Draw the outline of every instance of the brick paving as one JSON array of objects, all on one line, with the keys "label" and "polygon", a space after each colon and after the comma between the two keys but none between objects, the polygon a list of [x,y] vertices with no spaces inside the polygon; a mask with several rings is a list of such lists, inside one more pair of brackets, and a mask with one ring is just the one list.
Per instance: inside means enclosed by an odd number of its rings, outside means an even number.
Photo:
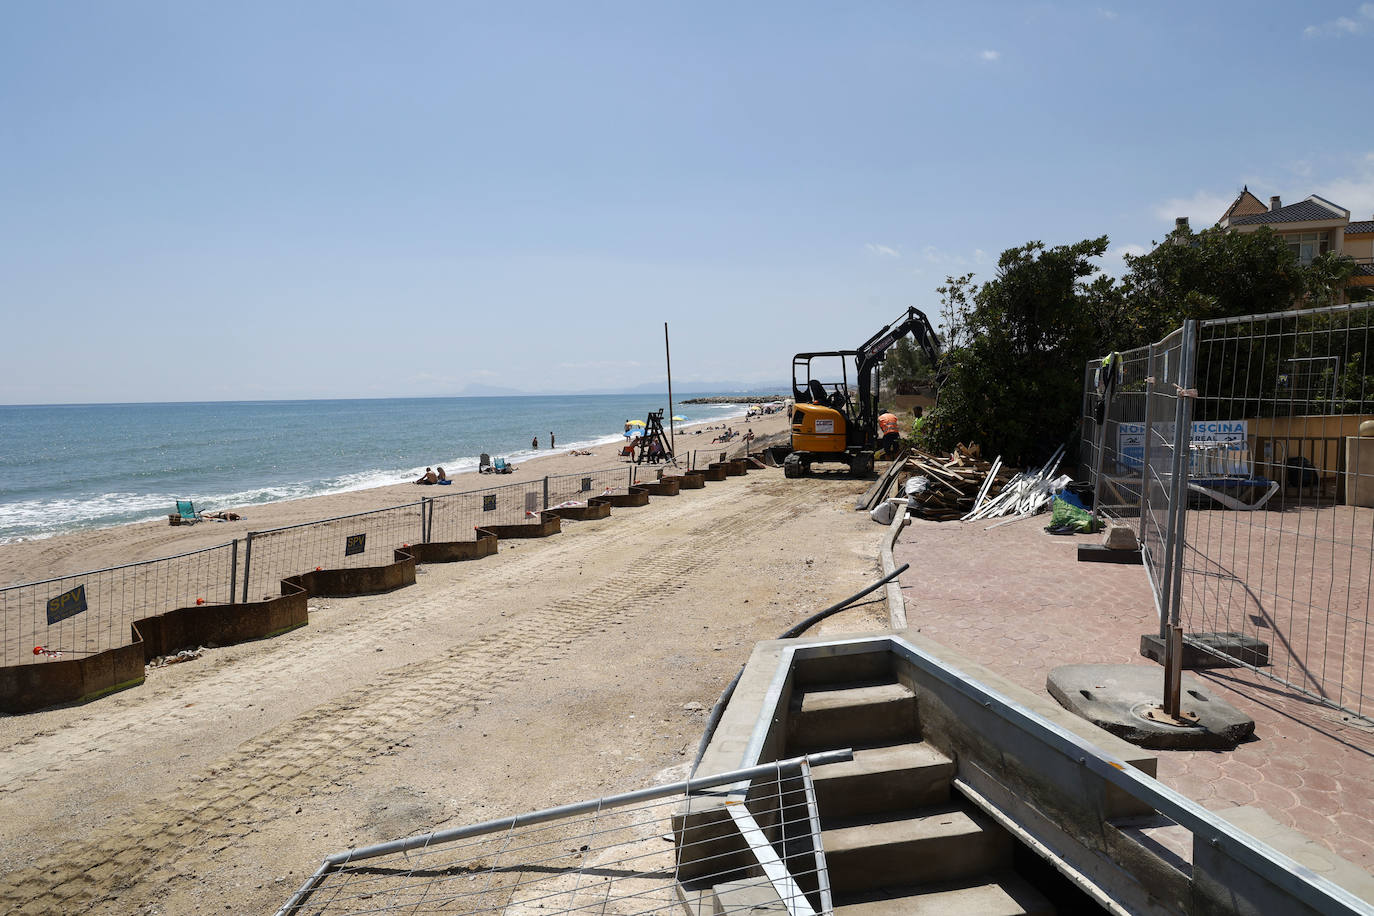
[{"label": "brick paving", "polygon": [[[1100,535],[1071,537],[1046,535],[1047,515],[1006,524],[915,521],[904,531],[893,552],[897,562],[912,564],[901,580],[910,628],[973,658],[1027,689],[1046,694],[1046,678],[1054,667],[1070,664],[1142,664],[1159,671],[1162,691],[1162,668],[1139,655],[1139,636],[1159,629],[1147,578],[1142,566],[1077,562],[1077,544],[1100,542]],[[1366,871],[1374,873],[1374,728],[1307,700],[1278,683],[1242,668],[1190,672],[1256,723],[1256,738],[1231,751],[1159,751],[1159,780],[1211,810],[1251,804]]]}]

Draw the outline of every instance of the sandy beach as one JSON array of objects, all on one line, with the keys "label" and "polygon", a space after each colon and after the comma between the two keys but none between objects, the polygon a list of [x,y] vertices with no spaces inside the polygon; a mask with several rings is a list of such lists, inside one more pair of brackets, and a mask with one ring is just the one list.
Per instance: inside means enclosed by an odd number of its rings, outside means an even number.
[{"label": "sandy beach", "polygon": [[[770,467],[589,522],[569,522],[559,536],[501,543],[498,554],[473,562],[421,566],[417,585],[377,597],[311,600],[310,625],[276,638],[211,650],[193,662],[149,670],[146,684],[91,703],[0,719],[0,907],[14,913],[76,912],[162,914],[274,911],[325,856],[340,849],[682,778],[700,737],[705,715],[754,645],[878,578],[878,543],[885,530],[851,507],[866,483],[839,477],[792,481]],[[79,535],[69,548],[41,541],[19,547],[115,560],[132,547],[158,554],[187,534],[206,534],[161,525]],[[419,488],[402,486],[267,507],[248,521],[304,519],[406,499]],[[828,620],[821,632],[866,632],[886,626],[886,606],[874,598]],[[608,461],[605,449],[593,457],[559,456],[521,466],[525,476]]]},{"label": "sandy beach", "polygon": [[[164,520],[83,531],[0,546],[0,586],[15,585],[173,555],[229,542],[248,533],[404,504],[429,497],[583,471],[631,466],[619,453],[624,443],[616,442],[587,449],[591,454],[572,455],[568,450],[551,449],[539,457],[520,461],[509,475],[455,473],[449,487],[419,486],[408,480],[391,485],[266,504],[228,508],[244,517],[232,522],[208,521],[192,526],[171,526]],[[727,444],[711,446],[711,440],[727,425],[741,431],[750,427],[759,438],[786,432],[786,415],[777,413],[745,421],[743,417],[691,424],[678,431],[676,445],[681,465],[691,461],[691,452],[698,449],[701,461],[727,447],[738,447],[739,438]],[[653,475],[656,465],[643,464],[640,478]]]}]

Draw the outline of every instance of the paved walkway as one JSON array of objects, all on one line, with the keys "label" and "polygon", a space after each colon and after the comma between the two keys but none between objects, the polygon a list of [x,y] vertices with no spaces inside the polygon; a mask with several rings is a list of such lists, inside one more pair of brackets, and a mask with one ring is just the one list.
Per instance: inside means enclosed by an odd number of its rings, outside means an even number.
[{"label": "paved walkway", "polygon": [[[1043,532],[1046,516],[990,527],[991,522],[947,523],[916,521],[903,532],[893,553],[897,563],[912,564],[901,580],[910,628],[971,657],[1028,689],[1044,693],[1048,673],[1059,665],[1089,663],[1147,665],[1159,671],[1162,691],[1162,669],[1137,653],[1141,633],[1157,632],[1158,624],[1145,571],[1139,566],[1077,562],[1078,543],[1100,543],[1100,536],[1056,537]],[[1361,868],[1374,874],[1374,728],[1344,721],[1341,714],[1301,699],[1276,682],[1242,669],[1190,672],[1256,721],[1256,738],[1232,751],[1158,751],[1160,780],[1212,810],[1251,804]]]}]

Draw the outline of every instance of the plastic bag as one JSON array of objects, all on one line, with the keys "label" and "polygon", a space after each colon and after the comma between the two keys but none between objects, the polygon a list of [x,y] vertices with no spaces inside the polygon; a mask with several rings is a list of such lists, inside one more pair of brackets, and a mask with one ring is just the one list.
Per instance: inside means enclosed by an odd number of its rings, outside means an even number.
[{"label": "plastic bag", "polygon": [[1069,534],[1092,533],[1101,529],[1104,525],[1085,510],[1072,505],[1060,497],[1053,499],[1051,523],[1045,530],[1053,534]]}]

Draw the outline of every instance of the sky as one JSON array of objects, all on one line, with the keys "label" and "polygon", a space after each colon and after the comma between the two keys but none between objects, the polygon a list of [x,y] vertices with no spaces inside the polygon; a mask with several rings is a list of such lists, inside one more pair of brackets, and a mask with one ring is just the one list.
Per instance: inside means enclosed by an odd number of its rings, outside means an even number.
[{"label": "sky", "polygon": [[1374,129],[1364,65],[1374,47],[1374,3],[857,3],[95,2],[0,4],[0,404],[460,395],[482,385],[545,393],[626,387],[664,378],[663,323],[670,325],[674,390],[722,382],[767,386],[788,379],[793,352],[856,347],[912,304],[939,320],[938,287],[950,273],[992,278],[1000,251],[1035,240],[1055,246],[1107,234],[1103,271],[1120,274],[1123,253],[1143,253],[1185,215],[1196,229],[1213,223],[1245,185],[1262,200],[1323,195],[1363,219],[1374,218]]}]

